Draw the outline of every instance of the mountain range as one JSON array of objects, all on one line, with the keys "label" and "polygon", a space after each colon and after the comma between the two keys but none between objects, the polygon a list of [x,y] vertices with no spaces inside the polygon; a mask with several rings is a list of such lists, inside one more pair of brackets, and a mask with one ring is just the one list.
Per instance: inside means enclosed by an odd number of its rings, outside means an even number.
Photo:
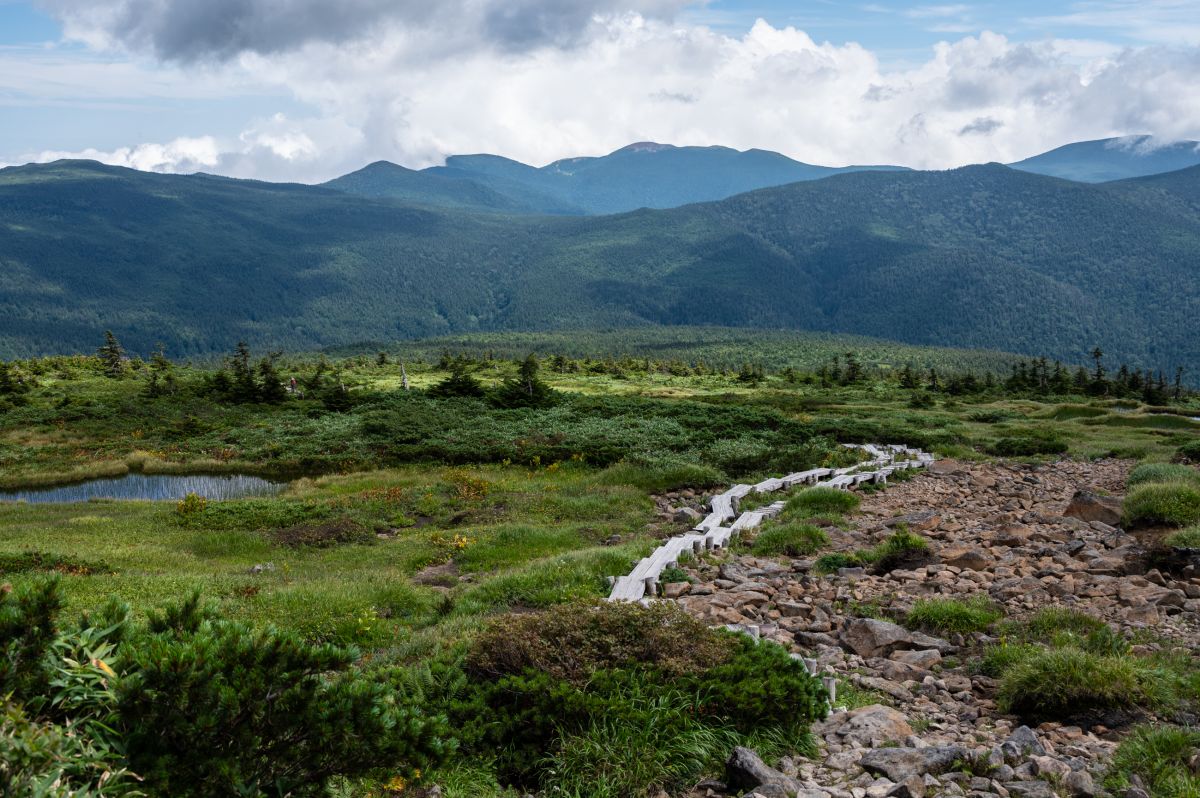
[{"label": "mountain range", "polygon": [[[1163,368],[1200,364],[1200,339],[1193,324],[1200,307],[1200,167],[1118,182],[1087,185],[992,164],[939,172],[863,170],[743,193],[719,201],[609,215],[560,215],[474,207],[478,195],[461,186],[460,205],[346,193],[333,188],[139,172],[84,160],[0,169],[0,356],[92,350],[109,327],[134,351],[146,352],[161,340],[175,357],[226,351],[243,338],[257,348],[302,349],[469,331],[575,329],[690,324],[857,333],[911,343],[1000,349],[1080,361],[1095,344],[1117,359]],[[415,179],[446,179],[435,170]]]},{"label": "mountain range", "polygon": [[[727,147],[681,147],[641,141],[604,156],[564,159],[539,168],[495,155],[458,155],[447,158],[445,165],[416,171],[383,160],[324,184],[328,188],[362,196],[393,199],[452,208],[555,215],[599,215],[626,212],[641,208],[666,209],[692,203],[720,200],[749,191],[859,171],[907,171],[901,166],[852,166],[837,168],[805,164],[775,152],[753,149],[741,152]],[[1200,164],[1200,142],[1159,143],[1146,135],[1071,144],[1010,165],[1015,169],[1084,182],[1101,182],[1166,172]]]}]

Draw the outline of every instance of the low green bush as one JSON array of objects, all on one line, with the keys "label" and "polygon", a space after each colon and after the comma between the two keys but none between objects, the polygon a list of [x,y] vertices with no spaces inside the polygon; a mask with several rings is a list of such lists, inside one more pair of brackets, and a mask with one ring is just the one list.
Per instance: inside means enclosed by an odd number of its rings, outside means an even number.
[{"label": "low green bush", "polygon": [[1165,538],[1164,544],[1171,547],[1195,549],[1200,548],[1200,525],[1195,525],[1176,532]]},{"label": "low green bush", "polygon": [[905,618],[905,624],[911,628],[940,633],[956,633],[965,634],[985,630],[1003,616],[1002,609],[982,595],[965,600],[947,599],[923,599],[916,602]]},{"label": "low green bush", "polygon": [[728,483],[728,477],[720,470],[708,465],[672,458],[629,458],[608,467],[597,475],[597,480],[602,484],[612,484],[631,485],[653,493],[660,493],[683,488],[704,488]]},{"label": "low green bush", "polygon": [[[500,618],[477,637],[465,659],[465,685],[446,704],[468,754],[502,753],[496,763],[503,781],[530,788],[593,778],[639,795],[651,782],[629,783],[619,775],[622,763],[645,774],[662,773],[666,782],[696,772],[695,745],[702,738],[729,741],[733,734],[746,735],[774,729],[794,740],[802,738],[810,721],[824,716],[827,697],[823,685],[781,646],[707,628],[673,605],[603,604],[573,604],[538,614]],[[665,759],[654,753],[629,750],[603,753],[599,741],[641,740],[643,732],[671,755]],[[679,710],[687,717],[673,724],[679,734],[674,739],[653,715],[661,710],[669,720]],[[551,773],[548,764],[562,750],[571,764],[566,774]]]},{"label": "low green bush", "polygon": [[114,570],[105,563],[97,561],[89,561],[74,557],[39,551],[26,551],[12,554],[0,553],[0,575],[32,573],[55,573],[82,576],[97,574],[111,574]]},{"label": "low green bush", "polygon": [[860,553],[860,557],[881,572],[888,572],[904,566],[928,554],[929,548],[928,542],[920,536],[905,529],[895,530],[892,535],[868,551]]},{"label": "low green bush", "polygon": [[1200,730],[1155,724],[1138,726],[1117,748],[1104,778],[1104,786],[1115,795],[1123,794],[1131,785],[1132,777],[1137,776],[1151,796],[1158,798],[1194,798],[1200,794],[1200,776],[1191,769],[1190,762],[1200,745]]},{"label": "low green bush", "polygon": [[812,554],[829,544],[828,535],[820,528],[810,524],[792,522],[771,525],[756,537],[751,547],[754,554],[761,556],[773,556],[784,555],[794,557]]},{"label": "low green bush", "polygon": [[993,678],[1000,678],[1011,667],[1036,655],[1041,649],[1036,645],[1024,643],[1013,643],[1005,641],[985,648],[980,658],[978,665],[979,672],[986,676]]},{"label": "low green bush", "polygon": [[1200,522],[1200,486],[1181,483],[1145,483],[1135,487],[1126,494],[1123,506],[1123,522],[1130,527],[1161,525],[1182,527]]},{"label": "low green bush", "polygon": [[987,448],[991,454],[1004,457],[1014,457],[1061,454],[1068,452],[1069,445],[1066,441],[1052,434],[1027,434],[1023,435],[1001,437]]},{"label": "low green bush", "polygon": [[1048,642],[1060,633],[1070,633],[1081,637],[1108,629],[1107,625],[1100,619],[1077,610],[1055,606],[1040,609],[1022,625],[1022,636],[1028,639],[1044,642]]},{"label": "low green bush", "polygon": [[591,798],[645,798],[665,790],[673,793],[689,788],[707,771],[716,770],[732,748],[740,743],[739,736],[729,728],[707,724],[697,718],[695,703],[685,694],[666,691],[662,696],[633,700],[634,716],[625,718],[606,716],[591,717],[584,728],[575,733],[561,733],[551,755],[543,759],[542,768],[547,774],[543,781],[543,790],[547,795],[584,796]]},{"label": "low green bush", "polygon": [[1167,676],[1136,657],[1096,655],[1075,647],[1040,649],[1004,670],[998,695],[998,703],[1002,711],[1015,714],[1029,720],[1059,720],[1092,710],[1151,708],[1168,704],[1174,688]]},{"label": "low green bush", "polygon": [[45,795],[116,795],[127,771],[136,772],[150,794],[204,798],[215,795],[325,795],[325,786],[334,776],[357,777],[379,772],[406,773],[438,764],[451,749],[444,720],[425,716],[384,680],[351,666],[358,658],[357,650],[307,643],[293,633],[256,629],[224,619],[201,605],[198,596],[152,615],[144,625],[132,623],[129,608],[114,601],[72,628],[58,628],[58,582],[53,578],[0,594],[0,694],[8,696],[0,724],[0,762],[18,762],[38,779],[67,766],[64,791],[27,793]]},{"label": "low green bush", "polygon": [[855,552],[836,552],[823,555],[816,560],[813,566],[814,573],[826,575],[832,574],[843,568],[860,567],[864,565]]},{"label": "low green bush", "polygon": [[853,492],[818,486],[804,490],[789,499],[782,514],[785,519],[799,519],[828,516],[838,517],[852,512],[858,508],[862,499]]},{"label": "low green bush", "polygon": [[1184,461],[1195,463],[1200,463],[1200,440],[1196,440],[1184,444],[1178,447],[1177,456]]},{"label": "low green bush", "polygon": [[1169,463],[1146,463],[1137,466],[1131,472],[1128,478],[1129,487],[1147,483],[1161,483],[1182,482],[1200,486],[1200,471],[1185,465]]}]

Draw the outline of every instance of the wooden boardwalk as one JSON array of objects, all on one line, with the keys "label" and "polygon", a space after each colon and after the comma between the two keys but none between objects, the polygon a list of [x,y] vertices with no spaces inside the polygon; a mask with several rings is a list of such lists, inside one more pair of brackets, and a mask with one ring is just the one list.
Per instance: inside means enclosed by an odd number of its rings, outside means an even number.
[{"label": "wooden boardwalk", "polygon": [[775,517],[783,510],[784,501],[739,514],[737,505],[745,496],[785,490],[801,485],[830,487],[842,490],[849,490],[862,483],[885,484],[889,476],[899,470],[926,468],[934,459],[932,455],[903,445],[844,444],[847,448],[860,449],[869,459],[854,466],[837,469],[819,468],[765,480],[754,485],[738,484],[708,500],[710,513],[688,533],[671,538],[647,557],[638,562],[628,575],[615,578],[609,601],[648,601],[658,596],[659,578],[663,570],[678,563],[680,556],[685,552],[695,555],[723,548],[743,530],[757,528],[766,519]]}]

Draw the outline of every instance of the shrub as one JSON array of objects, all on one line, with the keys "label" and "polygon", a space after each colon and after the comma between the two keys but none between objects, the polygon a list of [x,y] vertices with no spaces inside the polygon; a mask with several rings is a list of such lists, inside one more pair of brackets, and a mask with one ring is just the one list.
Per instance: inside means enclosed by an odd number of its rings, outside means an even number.
[{"label": "shrub", "polygon": [[814,487],[802,491],[788,500],[783,514],[788,518],[807,518],[823,516],[839,516],[852,512],[857,509],[861,502],[860,496],[850,492],[828,487]]},{"label": "shrub", "polygon": [[912,628],[943,633],[956,633],[965,634],[985,630],[1002,617],[1002,610],[983,596],[977,596],[965,601],[950,599],[934,599],[918,600],[906,616],[905,623]]},{"label": "shrub", "polygon": [[1165,545],[1178,548],[1184,548],[1195,549],[1200,548],[1200,525],[1195,525],[1179,531],[1167,537],[1164,541]]},{"label": "shrub", "polygon": [[828,535],[821,529],[810,524],[792,523],[772,525],[757,536],[751,547],[754,554],[762,556],[785,555],[794,557],[812,554],[829,543]]},{"label": "shrub", "polygon": [[399,702],[393,688],[349,668],[358,655],[353,649],[307,644],[294,634],[269,629],[261,631],[221,619],[200,606],[198,595],[187,601],[151,616],[148,628],[121,649],[123,673],[116,686],[118,711],[130,765],[157,793],[186,796],[260,794],[322,795],[327,781],[336,774],[367,774],[382,768],[423,768],[438,763],[447,751],[444,725]]},{"label": "shrub", "polygon": [[716,634],[673,603],[656,603],[646,608],[626,602],[600,604],[576,602],[536,614],[503,616],[477,637],[468,656],[468,671],[482,677],[514,675],[529,670],[545,673],[561,680],[582,686],[594,671],[642,665],[651,666],[674,676],[702,672],[731,657],[733,639]]},{"label": "shrub", "polygon": [[1067,442],[1052,434],[1029,434],[1003,437],[994,442],[988,449],[990,453],[998,456],[1011,457],[1061,454],[1067,452],[1069,446]]},{"label": "shrub", "polygon": [[145,794],[133,789],[134,782],[120,762],[119,754],[73,729],[65,729],[52,723],[40,723],[29,719],[21,708],[13,704],[0,705],[0,773],[0,794],[7,796],[40,796],[44,798],[103,798],[107,796],[139,796]]},{"label": "shrub", "polygon": [[57,630],[58,590],[54,579],[0,596],[0,692],[25,705],[22,712],[6,706],[0,716],[0,763],[20,762],[31,778],[49,777],[49,786],[63,768],[65,790],[37,795],[116,795],[127,768],[139,774],[152,794],[190,796],[286,794],[298,796],[323,796],[326,782],[335,775],[363,776],[384,768],[406,770],[438,763],[448,748],[443,721],[425,718],[384,681],[349,667],[358,655],[353,649],[309,645],[293,634],[251,628],[224,620],[200,606],[198,596],[151,616],[145,628],[131,626],[128,607],[113,602],[72,629]]},{"label": "shrub", "polygon": [[881,572],[888,572],[921,560],[928,555],[929,547],[925,539],[905,529],[898,529],[889,537],[873,548],[859,554],[860,559],[871,564]]},{"label": "shrub", "polygon": [[979,672],[992,678],[1000,678],[1012,666],[1036,655],[1042,649],[1032,644],[1002,642],[1002,643],[988,647],[984,650],[978,665]]},{"label": "shrub", "polygon": [[[632,741],[647,727],[670,754],[665,760],[652,752],[612,750],[605,756],[586,739],[568,752],[572,769],[568,781],[589,776],[619,781],[619,765],[671,769],[683,763],[683,772],[694,773],[696,761],[686,756],[698,738],[708,735],[697,728],[746,734],[774,729],[795,740],[803,736],[810,721],[825,715],[827,697],[822,684],[780,645],[709,629],[673,605],[605,604],[598,606],[575,604],[544,613],[498,619],[477,638],[464,663],[469,685],[447,702],[468,752],[502,752],[497,766],[504,778],[520,785],[544,785],[557,776],[545,772],[549,755],[577,735],[615,742],[617,730],[626,728]],[[686,707],[686,719],[657,728],[653,713],[661,709],[669,718]],[[669,743],[661,736],[674,724],[678,737]],[[624,781],[625,788],[639,790],[649,786],[645,781],[632,786]]]},{"label": "shrub", "polygon": [[106,563],[89,561],[67,556],[38,551],[27,551],[13,554],[0,554],[0,574],[33,573],[55,573],[86,576],[96,574],[109,574],[114,571]]},{"label": "shrub", "polygon": [[634,699],[631,704],[635,712],[633,718],[593,717],[579,733],[560,733],[555,752],[543,761],[543,767],[549,774],[543,787],[547,794],[596,798],[642,798],[665,789],[672,792],[690,787],[708,770],[714,769],[738,742],[737,735],[727,728],[711,726],[697,720],[694,704],[682,693],[671,691],[660,696]]},{"label": "shrub", "polygon": [[1164,676],[1134,657],[1096,655],[1074,647],[1041,650],[1010,666],[1002,677],[998,698],[1001,709],[1031,720],[1062,719],[1092,710],[1129,709],[1161,705],[1167,700],[1171,688]]},{"label": "shrub", "polygon": [[1107,625],[1101,620],[1080,611],[1063,607],[1051,606],[1039,610],[1024,623],[1024,631],[1027,638],[1040,641],[1048,641],[1062,633],[1068,633],[1080,636],[1084,636],[1108,629]]},{"label": "shrub", "polygon": [[1184,461],[1195,463],[1200,463],[1200,440],[1182,444],[1177,451],[1177,456]]},{"label": "shrub", "polygon": [[1129,487],[1147,483],[1161,483],[1182,482],[1200,486],[1200,472],[1186,465],[1167,463],[1146,463],[1135,467],[1131,472],[1128,478]]},{"label": "shrub", "polygon": [[1104,780],[1104,785],[1114,794],[1122,794],[1130,787],[1132,775],[1139,778],[1150,795],[1160,798],[1193,798],[1200,793],[1200,777],[1188,765],[1200,744],[1200,730],[1173,726],[1143,725],[1137,727],[1117,748]]},{"label": "shrub", "polygon": [[1135,486],[1125,497],[1123,507],[1123,522],[1129,526],[1147,526],[1158,525],[1183,527],[1200,521],[1200,487],[1181,483],[1148,483]]},{"label": "shrub", "polygon": [[832,574],[843,568],[858,567],[864,565],[856,553],[836,552],[820,556],[814,563],[813,570],[819,574]]},{"label": "shrub", "polygon": [[596,477],[601,484],[631,485],[653,493],[660,493],[687,487],[700,488],[724,484],[729,481],[724,473],[711,466],[673,458],[629,458],[607,468]]},{"label": "shrub", "polygon": [[197,514],[203,512],[207,506],[207,498],[194,492],[189,492],[186,496],[177,503],[176,512],[179,516],[188,516]]},{"label": "shrub", "polygon": [[322,522],[315,522],[299,524],[274,531],[270,536],[279,544],[294,548],[304,547],[325,548],[343,544],[355,543],[362,544],[374,543],[376,539],[371,531],[354,520],[344,517]]}]

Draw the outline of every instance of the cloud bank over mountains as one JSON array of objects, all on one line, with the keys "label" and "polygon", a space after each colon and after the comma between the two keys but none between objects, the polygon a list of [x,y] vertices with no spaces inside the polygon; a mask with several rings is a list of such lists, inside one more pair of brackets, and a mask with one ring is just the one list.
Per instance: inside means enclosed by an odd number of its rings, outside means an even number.
[{"label": "cloud bank over mountains", "polygon": [[[937,44],[923,61],[892,66],[861,45],[817,42],[802,30],[760,21],[738,35],[688,21],[684,0],[449,0],[435,4],[416,0],[206,0],[47,0],[43,5],[63,21],[66,36],[155,80],[170,72],[185,95],[191,78],[207,93],[224,84],[231,93],[262,93],[261,112],[246,118],[235,136],[193,131],[172,141],[138,142],[104,151],[26,153],[25,159],[43,160],[70,154],[159,171],[210,171],[242,177],[319,181],[383,158],[418,168],[438,163],[448,154],[488,151],[536,164],[582,154],[600,154],[638,140],[774,149],[803,161],[831,165],[872,162],[936,169],[989,160],[1012,161],[1075,140],[1148,132],[1163,140],[1200,137],[1200,45],[1174,42],[1131,47],[1075,38],[1021,42],[990,32]],[[286,112],[272,106],[271,95],[295,100]]]}]

